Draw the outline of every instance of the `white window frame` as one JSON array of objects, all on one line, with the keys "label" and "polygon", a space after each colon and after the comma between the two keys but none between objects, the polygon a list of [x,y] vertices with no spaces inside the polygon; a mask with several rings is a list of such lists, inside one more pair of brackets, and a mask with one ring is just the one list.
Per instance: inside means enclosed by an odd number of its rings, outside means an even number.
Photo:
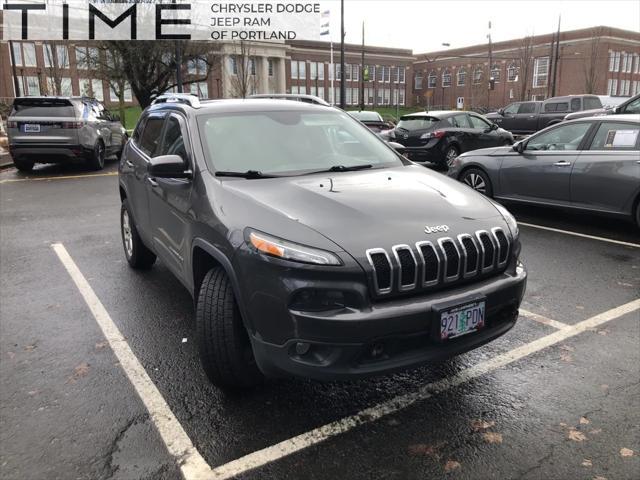
[{"label": "white window frame", "polygon": [[[548,86],[549,64],[549,56],[541,56],[534,59],[533,77],[532,86],[534,88],[539,88]],[[541,72],[542,68],[545,71]]]},{"label": "white window frame", "polygon": [[467,73],[465,68],[463,67],[462,67],[457,71],[456,76],[456,85],[459,86],[465,86],[466,82]]},{"label": "white window frame", "polygon": [[[22,58],[23,66],[28,67],[37,67],[37,58],[36,54],[35,43],[31,42],[22,42]],[[32,53],[32,57],[27,55],[27,47],[29,47],[30,53]],[[32,58],[32,62],[27,63],[28,57]]]},{"label": "white window frame", "polygon": [[431,70],[433,71],[430,71],[428,76],[427,87],[428,89],[432,89],[437,87],[437,75],[435,70]]},{"label": "white window frame", "polygon": [[442,74],[441,84],[443,88],[448,88],[452,86],[452,75],[450,70],[446,69],[445,69]]},{"label": "white window frame", "polygon": [[507,82],[513,82],[517,81],[518,75],[518,68],[517,66],[514,62],[510,64],[509,65],[507,69]]}]

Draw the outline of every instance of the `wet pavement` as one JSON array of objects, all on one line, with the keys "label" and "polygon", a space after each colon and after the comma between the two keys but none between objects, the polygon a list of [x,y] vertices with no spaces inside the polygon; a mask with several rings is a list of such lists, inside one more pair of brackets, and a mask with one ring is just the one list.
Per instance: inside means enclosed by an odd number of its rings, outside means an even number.
[{"label": "wet pavement", "polygon": [[[377,405],[386,404],[443,379],[458,378],[469,370],[559,331],[526,315],[527,311],[570,326],[640,298],[640,248],[522,226],[523,259],[530,272],[522,316],[514,329],[493,343],[449,361],[403,373],[347,383],[323,383],[301,380],[278,380],[252,391],[225,394],[208,383],[200,367],[194,341],[193,303],[188,293],[160,262],[144,274],[128,269],[122,250],[119,229],[119,199],[113,162],[97,175],[77,167],[45,166],[25,176],[11,169],[0,172],[0,479],[132,479],[181,478],[178,463],[168,452],[154,424],[69,275],[52,250],[51,243],[62,242],[203,459],[213,468]],[[640,316],[636,309],[513,362],[423,398],[397,412],[373,420],[254,469],[240,468],[238,478],[389,479],[459,478],[464,479],[640,479]],[[631,225],[623,221],[548,209],[508,205],[521,222],[638,244],[640,238]]]}]

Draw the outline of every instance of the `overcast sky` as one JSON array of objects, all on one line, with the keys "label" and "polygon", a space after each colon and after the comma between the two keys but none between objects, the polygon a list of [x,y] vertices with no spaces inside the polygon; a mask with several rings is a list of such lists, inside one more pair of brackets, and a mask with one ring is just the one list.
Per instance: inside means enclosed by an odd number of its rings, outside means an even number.
[{"label": "overcast sky", "polygon": [[[450,43],[452,48],[485,43],[488,30],[488,21],[492,23],[491,33],[493,42],[522,37],[526,34],[540,34],[549,33],[556,30],[559,15],[561,15],[561,30],[568,30],[603,25],[640,32],[640,1],[636,0],[414,0],[345,0],[345,20],[346,42],[351,43],[361,43],[362,22],[365,21],[367,45],[409,48],[418,53],[444,49],[442,43]],[[340,0],[322,0],[322,7],[331,9],[331,36],[334,42],[340,42]]]}]

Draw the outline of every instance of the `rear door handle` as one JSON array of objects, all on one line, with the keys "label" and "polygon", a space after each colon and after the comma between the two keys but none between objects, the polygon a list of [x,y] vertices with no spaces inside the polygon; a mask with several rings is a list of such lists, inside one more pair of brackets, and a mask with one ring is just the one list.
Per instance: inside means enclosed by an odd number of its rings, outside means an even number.
[{"label": "rear door handle", "polygon": [[149,184],[153,187],[157,187],[158,185],[158,184],[153,178],[149,177],[147,177],[147,180]]},{"label": "rear door handle", "polygon": [[554,166],[570,166],[571,164],[571,162],[565,161],[560,161],[555,163],[554,162]]}]

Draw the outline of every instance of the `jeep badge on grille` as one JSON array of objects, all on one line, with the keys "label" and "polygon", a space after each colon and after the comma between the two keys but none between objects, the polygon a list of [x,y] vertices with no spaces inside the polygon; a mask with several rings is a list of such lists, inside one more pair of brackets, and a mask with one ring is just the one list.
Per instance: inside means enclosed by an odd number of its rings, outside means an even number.
[{"label": "jeep badge on grille", "polygon": [[439,225],[437,226],[426,226],[424,230],[425,233],[427,234],[439,232],[447,232],[449,229],[448,225]]}]

